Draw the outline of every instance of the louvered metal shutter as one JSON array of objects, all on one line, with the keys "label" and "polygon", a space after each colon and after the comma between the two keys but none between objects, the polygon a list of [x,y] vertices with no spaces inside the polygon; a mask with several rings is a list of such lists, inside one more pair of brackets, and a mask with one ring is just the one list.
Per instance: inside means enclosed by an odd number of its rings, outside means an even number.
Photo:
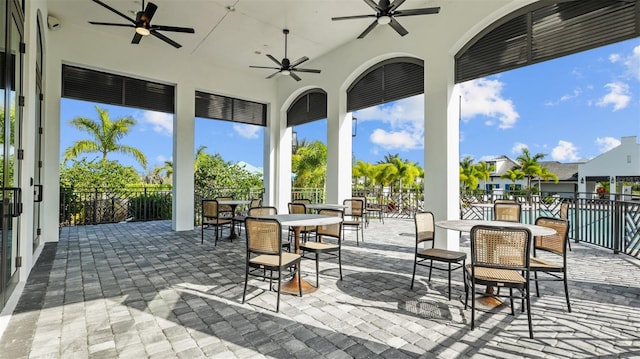
[{"label": "louvered metal shutter", "polygon": [[195,113],[196,117],[207,118],[235,122],[266,126],[266,104],[259,103],[240,99],[196,91],[195,108]]},{"label": "louvered metal shutter", "polygon": [[312,89],[300,95],[291,105],[287,111],[287,126],[290,127],[307,123],[327,118],[327,93],[319,89]]},{"label": "louvered metal shutter", "polygon": [[175,86],[152,82],[119,75],[67,65],[62,65],[62,97],[95,102],[131,107],[168,113],[175,113]]}]

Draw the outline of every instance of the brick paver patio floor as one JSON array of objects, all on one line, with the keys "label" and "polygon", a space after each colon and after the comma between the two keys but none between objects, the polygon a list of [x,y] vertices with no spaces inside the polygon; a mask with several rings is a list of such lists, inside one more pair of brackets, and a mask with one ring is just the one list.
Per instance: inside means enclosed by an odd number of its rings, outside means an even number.
[{"label": "brick paver patio floor", "polygon": [[[200,245],[200,231],[172,232],[169,222],[128,223],[62,228],[60,242],[46,245],[0,341],[0,358],[189,358],[210,357],[233,358],[297,358],[514,357],[545,358],[640,357],[640,260],[583,244],[573,244],[569,255],[570,294],[573,312],[567,313],[562,284],[557,282],[542,283],[542,297],[531,297],[535,340],[528,338],[527,319],[517,302],[515,316],[511,316],[507,305],[493,312],[478,312],[475,331],[469,330],[470,310],[464,310],[461,271],[453,272],[453,299],[448,302],[446,273],[435,271],[431,283],[427,283],[427,270],[419,267],[414,290],[410,290],[414,240],[412,220],[386,219],[384,225],[374,219],[365,231],[365,242],[356,247],[354,232],[348,232],[343,247],[343,280],[339,281],[336,261],[321,261],[320,288],[315,292],[301,297],[282,295],[280,313],[275,313],[276,292],[268,291],[268,282],[250,279],[247,304],[241,304],[244,276],[245,241],[221,242],[214,248],[211,230],[204,245]],[[302,260],[303,274],[311,283],[315,282],[314,261]],[[462,241],[461,250],[469,251],[468,242]]]}]

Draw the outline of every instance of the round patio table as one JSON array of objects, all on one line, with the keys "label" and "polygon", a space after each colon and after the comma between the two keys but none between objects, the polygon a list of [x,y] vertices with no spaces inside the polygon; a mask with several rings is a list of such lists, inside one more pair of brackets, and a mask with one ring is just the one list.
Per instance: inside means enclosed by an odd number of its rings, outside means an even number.
[{"label": "round patio table", "polygon": [[[276,219],[284,226],[289,226],[293,228],[295,235],[295,253],[300,254],[299,244],[301,231],[303,227],[310,226],[330,225],[338,223],[342,221],[342,218],[333,216],[329,216],[314,214],[279,214],[275,215],[271,215],[259,216],[259,218],[265,218]],[[298,280],[299,270],[298,270],[291,280],[281,286],[281,291],[287,293],[295,295],[299,294]],[[314,292],[317,288],[313,286],[301,277],[301,285],[303,294]]]},{"label": "round patio table", "polygon": [[[218,203],[220,205],[228,205],[231,209],[232,213],[232,217],[235,213],[237,206],[249,204],[251,202],[248,200],[219,200]],[[235,230],[235,225],[232,225],[231,228],[229,237],[226,238],[230,240],[242,238],[237,235],[237,234]]]},{"label": "round patio table", "polygon": [[310,209],[316,210],[317,211],[325,209],[336,210],[343,210],[348,206],[346,206],[342,204],[328,204],[324,203],[326,204],[309,204],[305,205],[305,208]]}]

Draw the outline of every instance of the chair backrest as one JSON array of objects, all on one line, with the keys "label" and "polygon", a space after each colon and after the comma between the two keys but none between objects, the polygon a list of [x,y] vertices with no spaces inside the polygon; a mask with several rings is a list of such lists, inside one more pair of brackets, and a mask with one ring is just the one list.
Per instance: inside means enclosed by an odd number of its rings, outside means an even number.
[{"label": "chair backrest", "polygon": [[203,199],[202,202],[202,217],[203,219],[208,218],[215,218],[219,217],[219,208],[218,201],[214,199]]},{"label": "chair backrest", "polygon": [[[232,210],[231,206],[229,205],[219,205],[219,211],[222,212],[231,212]],[[227,201],[233,200],[233,198],[229,196],[219,196],[215,198],[218,201]]]},{"label": "chair backrest", "polygon": [[262,205],[262,199],[258,198],[257,198],[250,200],[249,208],[254,208],[263,206]]},{"label": "chair backrest", "polygon": [[368,205],[367,198],[363,196],[353,196],[352,199],[356,199],[361,200],[363,204],[363,208],[366,209]]},{"label": "chair backrest", "polygon": [[347,199],[343,200],[343,205],[347,206],[346,207],[344,213],[344,215],[355,217],[362,217],[363,215],[364,201],[363,203],[362,199],[350,198],[352,199]]},{"label": "chair backrest", "polygon": [[427,241],[432,241],[431,247],[434,248],[435,230],[435,223],[434,216],[432,212],[427,211],[425,212],[416,212],[414,220],[415,224],[416,242],[416,249],[418,246],[418,244]]},{"label": "chair backrest", "polygon": [[499,203],[517,203],[517,201],[512,199],[497,199],[493,202],[494,204]]},{"label": "chair backrest", "polygon": [[569,224],[567,220],[563,219],[548,217],[538,217],[535,222],[536,225],[547,227],[556,230],[555,234],[547,236],[536,236],[534,240],[534,255],[536,250],[542,250],[557,254],[565,257],[568,239],[568,234]]},{"label": "chair backrest", "polygon": [[295,199],[291,202],[294,203],[305,204],[310,204],[312,203],[310,199],[302,198],[300,199]]},{"label": "chair backrest", "polygon": [[560,218],[563,219],[568,219],[568,215],[569,205],[567,202],[562,202],[560,206]]},{"label": "chair backrest", "polygon": [[245,221],[247,241],[247,260],[253,254],[261,254],[276,255],[282,252],[282,234],[281,225],[279,221],[275,219],[271,219],[251,217],[247,217]]},{"label": "chair backrest", "polygon": [[530,260],[530,251],[531,233],[527,228],[513,227],[500,227],[477,225],[472,228],[470,233],[471,243],[471,255],[472,267],[486,267],[502,269],[524,270],[529,268]]},{"label": "chair backrest", "polygon": [[306,212],[306,208],[305,204],[301,203],[289,203],[288,205],[288,209],[290,214],[305,214]]},{"label": "chair backrest", "polygon": [[277,207],[266,206],[264,207],[256,207],[250,208],[248,212],[248,216],[259,217],[257,216],[272,215],[276,215],[277,213]]},{"label": "chair backrest", "polygon": [[[328,225],[321,225],[317,226],[316,232],[317,236],[327,236],[332,237],[338,239],[338,244],[340,244],[340,240],[342,231],[342,222]],[[321,215],[340,217],[341,219],[343,216],[343,211],[339,210],[329,209],[322,209],[317,213]]]},{"label": "chair backrest", "polygon": [[521,205],[517,203],[495,203],[493,207],[493,216],[494,220],[513,222],[521,222]]}]

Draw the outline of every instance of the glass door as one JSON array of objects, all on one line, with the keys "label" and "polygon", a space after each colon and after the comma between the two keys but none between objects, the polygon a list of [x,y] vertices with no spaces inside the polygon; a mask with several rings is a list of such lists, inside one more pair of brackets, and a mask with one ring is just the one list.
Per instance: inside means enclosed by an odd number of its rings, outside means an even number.
[{"label": "glass door", "polygon": [[18,280],[18,269],[21,265],[19,233],[18,228],[22,207],[20,181],[22,152],[20,140],[24,99],[22,95],[22,69],[24,46],[22,41],[23,37],[23,16],[19,5],[15,0],[1,3],[3,14],[3,22],[0,26],[8,42],[2,43],[2,91],[3,99],[0,120],[0,179],[1,183],[0,198],[1,202],[0,211],[1,242],[0,247],[0,306],[4,306]]}]

